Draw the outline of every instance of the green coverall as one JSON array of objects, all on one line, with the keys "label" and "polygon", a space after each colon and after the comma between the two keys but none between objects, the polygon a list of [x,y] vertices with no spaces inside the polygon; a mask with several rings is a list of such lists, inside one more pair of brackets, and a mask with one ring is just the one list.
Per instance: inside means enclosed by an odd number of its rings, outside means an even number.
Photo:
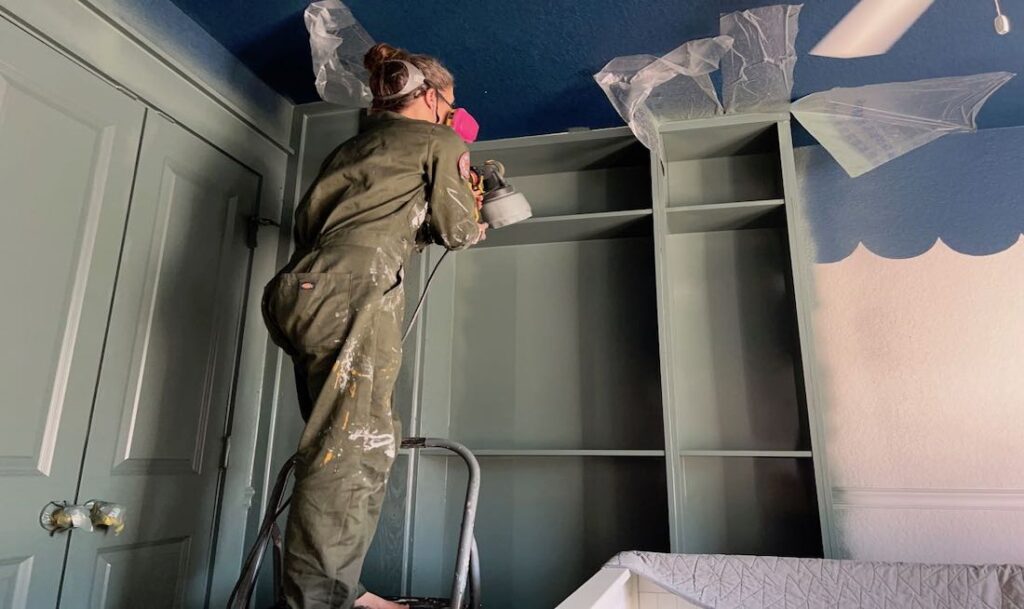
[{"label": "green coverall", "polygon": [[404,314],[403,269],[413,249],[432,240],[453,250],[468,247],[479,239],[477,203],[469,183],[469,158],[466,145],[451,128],[386,112],[371,114],[362,132],[339,147],[326,161],[317,180],[296,210],[294,235],[296,251],[288,265],[266,286],[262,310],[272,337],[294,360],[300,405],[306,425],[299,444],[299,460],[286,530],[284,592],[291,609],[349,609],[364,590],[358,583],[364,558],[376,530],[390,469],[398,450],[400,424],[392,412],[392,396],[402,358],[401,330]]}]

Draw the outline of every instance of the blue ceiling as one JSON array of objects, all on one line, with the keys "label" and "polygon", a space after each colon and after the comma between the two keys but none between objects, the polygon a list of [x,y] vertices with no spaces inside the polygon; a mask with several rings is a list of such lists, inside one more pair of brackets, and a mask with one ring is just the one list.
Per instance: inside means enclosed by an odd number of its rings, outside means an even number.
[{"label": "blue ceiling", "polygon": [[[719,13],[777,3],[760,0],[519,0],[515,1],[481,0],[350,0],[347,4],[375,39],[440,57],[457,77],[457,101],[472,111],[482,125],[481,137],[488,139],[554,132],[577,126],[604,127],[622,123],[590,76],[615,56],[642,53],[661,54],[690,39],[717,34]],[[807,0],[801,17],[794,97],[833,87],[1003,70],[1020,73],[1024,59],[1024,3],[1003,3],[1021,29],[1001,38],[993,32],[994,6],[989,0],[938,0],[888,55],[855,60],[838,60],[808,56],[807,51],[855,4],[855,0]],[[306,33],[302,18],[305,0],[172,0],[277,91],[296,102],[316,101]],[[992,98],[978,120],[983,128],[1024,124],[1024,76],[1012,80]]]}]

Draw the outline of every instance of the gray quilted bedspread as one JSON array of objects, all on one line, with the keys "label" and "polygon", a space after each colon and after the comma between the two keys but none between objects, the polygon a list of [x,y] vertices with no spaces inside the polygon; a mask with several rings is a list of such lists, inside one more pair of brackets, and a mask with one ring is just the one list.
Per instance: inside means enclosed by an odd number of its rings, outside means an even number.
[{"label": "gray quilted bedspread", "polygon": [[716,609],[953,609],[1024,609],[1024,565],[942,565],[742,556],[667,554],[628,552],[619,554],[606,565],[612,567],[624,567],[655,582],[697,606]]}]

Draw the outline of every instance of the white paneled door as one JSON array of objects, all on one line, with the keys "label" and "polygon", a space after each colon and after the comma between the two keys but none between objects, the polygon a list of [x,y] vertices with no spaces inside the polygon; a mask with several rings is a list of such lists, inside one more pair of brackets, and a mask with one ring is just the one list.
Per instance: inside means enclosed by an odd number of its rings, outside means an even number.
[{"label": "white paneled door", "polygon": [[[251,259],[246,240],[247,218],[257,210],[260,177],[191,133],[0,17],[0,283],[0,510],[0,609],[111,609],[202,608],[206,603],[215,536],[228,414],[233,400]],[[40,523],[40,513],[53,502],[83,505],[91,499],[118,504],[126,513],[124,531],[84,527],[49,534]]]},{"label": "white paneled door", "polygon": [[51,501],[74,500],[97,378],[145,112],[143,106],[0,17],[0,285],[0,489],[0,609],[31,609],[56,607],[69,533],[50,536],[39,524],[40,511]]},{"label": "white paneled door", "polygon": [[246,243],[246,219],[256,209],[259,177],[164,117],[151,113],[146,125],[83,467],[78,502],[94,499],[123,505],[128,515],[123,533],[76,534],[70,542],[61,609],[195,608],[204,606],[213,547],[226,417],[233,395],[251,254]]}]

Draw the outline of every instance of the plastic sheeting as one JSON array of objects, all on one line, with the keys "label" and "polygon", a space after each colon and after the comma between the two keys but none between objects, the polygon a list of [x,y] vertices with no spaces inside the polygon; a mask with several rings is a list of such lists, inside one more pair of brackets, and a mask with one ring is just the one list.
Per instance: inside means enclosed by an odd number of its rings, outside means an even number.
[{"label": "plastic sheeting", "polygon": [[725,112],[730,113],[786,110],[791,98],[794,67],[797,60],[795,44],[802,5],[774,5],[722,15],[720,19],[720,33],[735,40],[731,49],[722,59],[723,97]]},{"label": "plastic sheeting", "polygon": [[338,0],[321,0],[308,5],[304,16],[306,27],[309,33],[313,67],[316,78],[315,87],[323,100],[340,105],[366,107],[373,100],[368,85],[369,75],[363,66],[363,56],[374,43],[373,39],[356,19],[346,5]]},{"label": "plastic sheeting", "polygon": [[837,88],[807,96],[792,104],[791,112],[800,122],[852,177],[859,176],[887,162],[949,133],[976,131],[976,116],[988,98],[1014,75],[1005,71],[968,76],[940,78],[908,82],[877,84],[851,88]]},{"label": "plastic sheeting", "polygon": [[658,123],[668,120],[684,120],[714,116],[723,112],[709,74],[718,69],[721,58],[732,45],[732,39],[726,36],[689,41],[660,58],[652,55],[636,55],[615,58],[593,77],[602,88],[617,111],[641,142],[649,148],[656,149],[658,141]]}]

